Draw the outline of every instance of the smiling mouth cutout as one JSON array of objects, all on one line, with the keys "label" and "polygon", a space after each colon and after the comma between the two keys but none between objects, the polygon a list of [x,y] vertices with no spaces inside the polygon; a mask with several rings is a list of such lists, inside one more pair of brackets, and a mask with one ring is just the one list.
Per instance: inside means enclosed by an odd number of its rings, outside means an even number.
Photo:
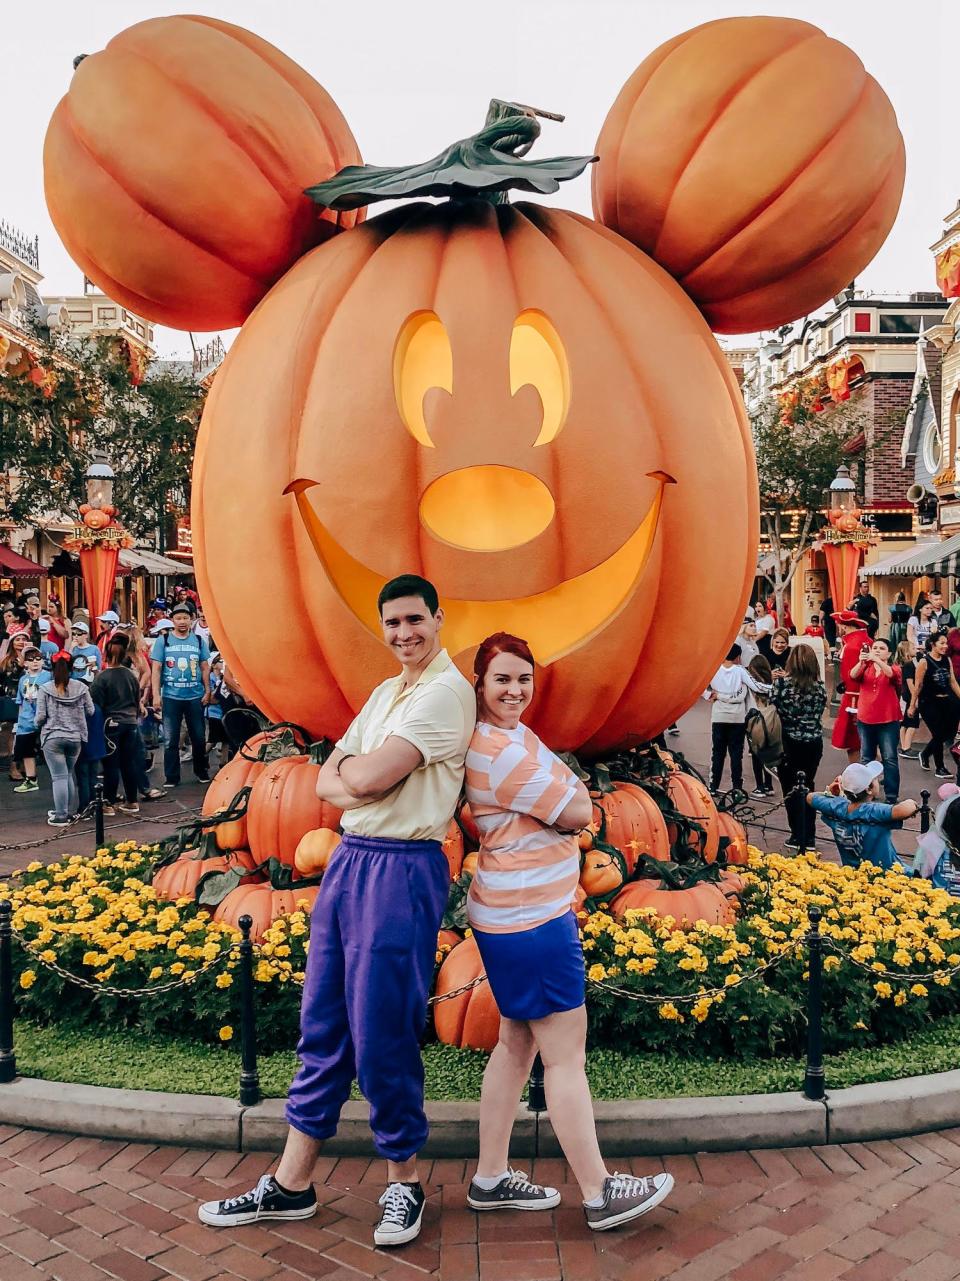
[{"label": "smiling mouth cutout", "polygon": [[[647,473],[657,484],[657,491],[644,518],[627,540],[601,564],[544,592],[520,598],[477,601],[439,597],[444,614],[442,641],[453,656],[478,645],[485,637],[499,630],[525,637],[542,665],[550,664],[585,643],[613,620],[630,599],[647,563],[657,531],[665,486],[676,481],[663,471]],[[381,589],[388,580],[351,556],[333,537],[315,513],[308,491],[319,483],[305,478],[292,481],[283,492],[294,494],[305,529],[332,585],[357,619],[374,637],[383,638],[376,602]]]}]

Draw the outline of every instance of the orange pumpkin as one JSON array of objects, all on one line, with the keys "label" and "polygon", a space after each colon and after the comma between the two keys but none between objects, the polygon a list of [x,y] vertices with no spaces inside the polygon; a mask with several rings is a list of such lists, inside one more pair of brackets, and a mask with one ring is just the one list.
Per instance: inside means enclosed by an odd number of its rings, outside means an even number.
[{"label": "orange pumpkin", "polygon": [[476,875],[478,860],[478,851],[471,851],[465,855],[462,862],[460,875],[468,874],[472,877]]},{"label": "orange pumpkin", "polygon": [[652,880],[639,880],[628,883],[612,902],[610,908],[615,915],[622,916],[630,909],[651,908],[661,917],[672,916],[679,929],[690,929],[698,920],[711,924],[727,924],[735,920],[736,914],[727,897],[717,885],[709,882],[701,882],[687,889],[674,890],[661,887],[659,882]]},{"label": "orange pumpkin", "polygon": [[612,854],[602,849],[590,849],[583,857],[579,882],[588,897],[597,897],[609,895],[623,885],[625,877],[625,868],[622,862],[623,856]]},{"label": "orange pumpkin", "polygon": [[357,220],[357,215],[321,213],[302,192],[310,183],[360,159],[353,136],[334,101],[304,70],[267,42],[240,27],[210,17],[176,16],[150,19],[130,27],[80,64],[49,125],[44,148],[45,191],[49,213],[72,259],[111,299],[154,321],[182,329],[208,331],[239,326],[272,284],[307,250]]},{"label": "orange pumpkin", "polygon": [[464,833],[454,818],[450,824],[445,838],[442,844],[443,853],[447,859],[450,870],[451,880],[456,880],[461,874],[464,858]]},{"label": "orange pumpkin", "polygon": [[110,518],[103,510],[96,508],[91,508],[83,517],[83,523],[89,528],[95,530],[102,529],[110,524]]},{"label": "orange pumpkin", "polygon": [[291,914],[299,908],[310,913],[320,886],[295,886],[291,889],[274,889],[270,882],[259,884],[241,885],[229,892],[215,909],[213,920],[239,928],[239,918],[247,914],[252,918],[251,938],[255,941],[260,941],[274,920]]},{"label": "orange pumpkin", "polygon": [[480,834],[468,802],[464,801],[461,806],[457,816],[458,821],[467,841],[475,848],[480,844]]},{"label": "orange pumpkin", "polygon": [[[264,768],[263,760],[249,759],[256,755],[268,740],[269,735],[261,733],[244,742],[242,751],[233,756],[215,775],[204,795],[201,812],[206,817],[223,813],[232,803],[243,787],[251,786]],[[224,851],[245,846],[247,841],[247,821],[245,816],[227,823],[217,824],[214,830],[218,847]]]},{"label": "orange pumpkin", "polygon": [[[490,1051],[496,1046],[499,1035],[500,1014],[488,982],[484,982],[469,991],[449,1000],[438,1002],[434,1007],[434,1024],[438,1039],[445,1044]],[[437,979],[435,994],[440,996],[464,986],[483,973],[483,965],[475,939],[471,936],[455,946],[442,963]]]},{"label": "orange pumpkin", "polygon": [[661,812],[652,797],[641,787],[625,782],[616,782],[613,791],[605,792],[596,799],[595,804],[602,812],[606,822],[602,825],[603,840],[620,851],[626,862],[626,875],[632,875],[639,855],[646,854],[659,861],[669,861],[671,855],[670,838]]},{"label": "orange pumpkin", "polygon": [[158,899],[168,901],[195,897],[199,879],[211,872],[224,872],[240,868],[248,868],[252,874],[243,878],[242,885],[253,883],[262,878],[256,873],[257,863],[248,850],[238,850],[205,858],[198,850],[187,850],[175,861],[160,869],[153,877],[152,887]]},{"label": "orange pumpkin", "polygon": [[739,899],[746,887],[746,881],[737,873],[731,870],[723,869],[720,874],[719,889],[729,899]]},{"label": "orange pumpkin", "polygon": [[297,845],[294,856],[294,867],[302,876],[311,877],[326,871],[328,865],[340,842],[340,833],[325,827],[304,833]]},{"label": "orange pumpkin", "polygon": [[287,865],[293,865],[298,844],[305,834],[320,828],[335,830],[339,826],[341,811],[316,795],[316,783],[320,768],[308,755],[287,756],[267,763],[253,784],[247,810],[247,832],[249,847],[260,862],[273,857]]},{"label": "orange pumpkin", "polygon": [[[402,206],[338,236],[298,262],[251,316],[233,345],[207,400],[195,456],[192,521],[197,573],[208,620],[245,691],[268,714],[293,718],[318,736],[339,737],[375,685],[395,672],[376,614],[378,590],[393,574],[416,570],[437,584],[445,614],[443,643],[466,673],[482,637],[501,628],[526,637],[538,661],[538,689],[529,724],[554,749],[597,755],[620,744],[648,739],[688,707],[707,683],[738,627],[755,568],[744,553],[758,538],[758,493],[749,428],[737,383],[699,311],[658,265],[591,220],[543,205],[459,200]],[[677,661],[676,638],[687,611],[674,579],[677,566],[696,565],[701,589],[699,644]],[[279,664],[270,630],[248,626],[250,596],[260,594],[280,615],[301,618]],[[716,511],[724,510],[723,537],[714,527]]]},{"label": "orange pumpkin", "polygon": [[[678,772],[667,775],[666,788],[676,810],[696,823],[704,832],[703,836],[695,830],[690,832],[688,839],[690,845],[708,863],[715,862],[718,854],[720,832],[719,817],[716,805],[706,786],[693,776]],[[672,843],[680,837],[677,823],[669,823],[668,828]]]},{"label": "orange pumpkin", "polygon": [[596,148],[600,158],[592,173],[594,213],[599,220],[657,259],[698,303],[715,332],[734,333],[774,328],[814,310],[861,272],[882,246],[899,209],[905,170],[904,146],[890,100],[851,50],[807,22],[781,17],[734,17],[710,22],[673,38],[648,56],[626,83],[606,119]]},{"label": "orange pumpkin", "polygon": [[725,853],[725,857],[727,865],[747,865],[749,861],[748,841],[745,828],[730,815],[724,812],[718,812],[718,822],[720,835],[728,838]]}]

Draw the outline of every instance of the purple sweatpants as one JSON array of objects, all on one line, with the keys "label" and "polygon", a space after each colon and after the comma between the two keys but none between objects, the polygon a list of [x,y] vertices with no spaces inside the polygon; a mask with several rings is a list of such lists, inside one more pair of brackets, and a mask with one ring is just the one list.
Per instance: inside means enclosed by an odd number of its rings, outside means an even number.
[{"label": "purple sweatpants", "polygon": [[331,862],[312,909],[310,941],[301,1013],[300,1066],[289,1092],[285,1116],[292,1127],[318,1140],[332,1137],[355,1076],[370,1106],[370,1123],[377,1153],[399,1163],[417,1153],[427,1140],[428,1127],[423,1107],[424,1079],[420,1040],[425,1026],[427,996],[434,971],[438,931],[449,891],[449,868],[439,842],[360,837],[347,833]]}]

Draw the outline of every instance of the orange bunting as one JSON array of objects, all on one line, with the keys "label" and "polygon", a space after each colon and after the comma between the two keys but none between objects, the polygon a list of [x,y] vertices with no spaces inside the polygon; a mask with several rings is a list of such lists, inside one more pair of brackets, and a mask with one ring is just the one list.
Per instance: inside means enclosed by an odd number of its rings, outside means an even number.
[{"label": "orange bunting", "polygon": [[944,297],[949,298],[960,297],[960,244],[955,244],[942,251],[935,259],[937,285]]}]

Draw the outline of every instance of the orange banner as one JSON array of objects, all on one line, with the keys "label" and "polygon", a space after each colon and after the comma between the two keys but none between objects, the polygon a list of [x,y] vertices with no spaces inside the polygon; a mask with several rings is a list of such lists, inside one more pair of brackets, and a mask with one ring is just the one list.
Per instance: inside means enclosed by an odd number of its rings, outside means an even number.
[{"label": "orange banner", "polygon": [[90,613],[91,629],[96,619],[111,606],[115,588],[115,581],[119,551],[119,544],[102,544],[81,550],[79,556],[87,607]]},{"label": "orange banner", "polygon": [[951,298],[960,297],[960,244],[956,244],[942,251],[935,259],[937,285],[944,297]]}]

